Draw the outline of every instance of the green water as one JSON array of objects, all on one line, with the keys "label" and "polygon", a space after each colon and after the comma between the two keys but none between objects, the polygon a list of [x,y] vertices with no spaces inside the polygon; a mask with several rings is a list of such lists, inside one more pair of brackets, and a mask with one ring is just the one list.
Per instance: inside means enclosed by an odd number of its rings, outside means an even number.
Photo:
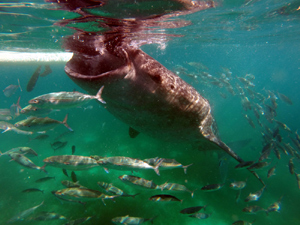
[{"label": "green water", "polygon": [[[112,170],[107,174],[101,166],[85,171],[75,171],[80,184],[91,189],[99,190],[96,182],[101,181],[111,183],[130,194],[141,193],[134,198],[116,198],[115,201],[106,200],[104,205],[101,200],[90,201],[84,206],[80,204],[63,202],[53,196],[50,191],[62,189],[61,181],[68,179],[59,168],[47,167],[48,175],[56,178],[41,184],[34,181],[46,175],[42,172],[22,167],[7,156],[0,156],[0,224],[4,224],[15,215],[44,201],[44,205],[37,209],[36,213],[43,211],[53,211],[72,219],[92,216],[86,224],[112,224],[111,218],[127,215],[148,218],[156,216],[154,224],[190,225],[199,224],[221,225],[230,224],[237,220],[244,220],[264,225],[300,224],[299,207],[299,191],[295,175],[291,175],[288,168],[288,161],[292,156],[282,154],[279,161],[272,152],[269,167],[258,171],[259,176],[266,182],[266,189],[259,201],[247,203],[243,201],[249,193],[258,191],[262,186],[247,170],[235,170],[236,163],[233,159],[227,158],[228,172],[220,171],[218,155],[221,152],[204,150],[200,151],[192,143],[169,143],[154,139],[142,134],[133,139],[129,137],[127,125],[118,120],[95,101],[81,107],[51,112],[48,117],[62,121],[68,113],[68,124],[75,131],[63,136],[58,140],[68,142],[65,147],[54,152],[50,145],[60,135],[68,131],[62,124],[47,132],[49,139],[29,141],[28,136],[15,133],[11,131],[0,134],[0,151],[4,152],[17,146],[28,146],[38,152],[39,156],[30,158],[37,165],[42,166],[44,158],[54,155],[71,154],[71,146],[76,145],[76,155],[126,156],[141,159],[155,157],[175,159],[184,165],[192,164],[184,175],[183,169],[161,170],[158,177],[153,170],[136,172]],[[217,78],[222,71],[221,67],[225,67],[232,71],[232,78],[236,83],[236,76],[243,77],[247,73],[255,74],[255,90],[267,97],[265,89],[285,94],[293,100],[293,105],[289,105],[279,99],[276,119],[287,124],[293,133],[280,130],[284,143],[292,143],[290,136],[295,137],[294,133],[300,126],[299,114],[300,106],[298,98],[299,70],[299,11],[296,11],[298,1],[293,1],[288,8],[290,14],[270,16],[274,8],[279,8],[286,4],[275,1],[258,1],[246,6],[224,0],[224,4],[214,10],[184,17],[193,21],[192,25],[176,32],[186,34],[181,38],[174,38],[167,43],[166,49],[162,50],[155,45],[145,45],[142,49],[172,71],[178,65],[185,67],[190,73],[198,71],[187,62],[200,62],[209,68],[208,72]],[[226,143],[249,140],[247,145],[234,145],[233,149],[245,160],[257,160],[263,147],[262,128],[256,123],[253,112],[247,112],[255,122],[256,128],[252,128],[246,121],[240,99],[237,95],[233,96],[225,90],[213,85],[204,85],[201,80],[182,75],[182,79],[193,86],[210,102],[218,127],[220,138]],[[8,108],[21,96],[20,106],[24,107],[31,98],[45,93],[75,90],[85,92],[73,83],[64,72],[65,63],[49,63],[53,72],[45,77],[40,77],[33,92],[26,92],[26,86],[30,77],[40,63],[0,63],[1,90],[11,84],[16,84],[19,79],[24,92],[17,91],[10,99],[0,94],[0,108]],[[6,13],[0,15],[4,19],[3,32],[8,32],[9,28],[18,33],[27,24],[35,25],[35,32],[26,32],[17,39],[9,35],[1,37],[2,49],[5,50],[19,47],[61,49],[61,36],[72,34],[71,30],[61,27],[54,31],[53,20],[61,19],[66,13],[35,9],[33,14],[40,19],[35,21],[31,18],[25,21],[16,16],[14,21],[8,22]],[[183,184],[190,190],[195,190],[193,199],[189,192],[177,193],[136,189],[121,182],[117,177],[124,174],[135,175],[153,181],[157,184],[168,182]],[[272,212],[267,216],[265,212],[249,215],[241,211],[247,205],[258,205],[264,208],[277,201],[283,195],[280,213]],[[200,221],[178,212],[184,208],[197,205],[208,205],[205,212],[211,214],[210,218]],[[242,191],[241,198],[238,204],[235,199],[237,192],[229,188],[230,181],[247,179],[247,186]],[[163,193],[171,194],[184,201],[180,202],[152,202],[148,200],[151,196]],[[222,174],[227,176],[223,189],[213,192],[204,192],[200,190],[204,185],[212,183],[222,183]],[[24,220],[10,224],[64,224],[66,221],[54,221],[38,222]],[[267,170],[277,162],[276,175],[267,180]],[[21,193],[28,188],[38,188],[45,193]],[[300,173],[299,160],[294,156],[295,172]],[[277,126],[261,119],[265,125],[273,129]],[[14,123],[27,117],[22,115],[9,122]],[[225,99],[220,96],[219,91],[227,94]],[[27,9],[20,8],[21,12],[32,13]],[[267,10],[267,6],[273,9]]]},{"label": "green water", "polygon": [[[71,146],[76,145],[76,155],[126,156],[136,158],[144,158],[157,157],[172,158],[185,165],[192,164],[184,175],[183,169],[161,170],[159,177],[152,171],[132,172],[137,176],[152,180],[157,184],[161,184],[167,181],[186,185],[191,190],[195,190],[194,198],[188,193],[170,193],[183,200],[183,202],[152,202],[147,199],[153,195],[163,193],[160,191],[142,190],[123,184],[117,177],[121,175],[133,173],[126,171],[111,170],[108,175],[101,167],[76,172],[80,184],[98,191],[97,181],[111,182],[118,187],[131,194],[141,193],[134,198],[118,198],[114,201],[106,200],[106,206],[99,200],[87,202],[85,206],[75,203],[61,202],[51,194],[52,190],[64,189],[59,181],[67,179],[59,168],[46,167],[50,177],[55,175],[55,180],[35,184],[35,180],[45,176],[43,172],[22,167],[14,162],[10,162],[8,156],[1,156],[1,210],[6,213],[1,213],[1,221],[5,222],[18,213],[45,201],[44,205],[36,211],[54,211],[72,219],[89,216],[94,216],[87,224],[111,224],[110,220],[115,217],[128,215],[149,218],[158,215],[154,222],[156,224],[196,224],[200,222],[204,224],[229,224],[238,219],[252,221],[256,218],[256,224],[291,224],[296,224],[299,219],[297,212],[297,205],[298,189],[295,177],[288,173],[287,163],[290,156],[283,156],[279,162],[273,154],[271,161],[273,165],[278,161],[276,176],[266,179],[267,168],[258,172],[267,185],[265,192],[261,198],[256,204],[265,208],[283,196],[281,213],[271,213],[268,217],[264,212],[260,212],[255,215],[248,215],[242,212],[243,208],[254,203],[246,204],[243,200],[251,192],[255,192],[261,188],[261,184],[247,171],[233,169],[236,164],[235,160],[229,160],[227,178],[225,185],[222,189],[214,192],[204,192],[200,190],[202,186],[211,183],[221,183],[217,152],[205,151],[198,151],[196,147],[191,144],[181,143],[166,143],[140,134],[136,139],[131,139],[128,134],[128,127],[111,115],[95,101],[78,108],[51,112],[48,116],[61,121],[68,112],[68,123],[75,132],[64,136],[59,140],[68,142],[67,146],[54,152],[50,145],[58,135],[68,131],[65,127],[61,125],[47,133],[50,137],[44,140],[34,140],[28,143],[28,137],[11,132],[1,133],[1,151],[5,151],[18,146],[29,146],[39,153],[39,157],[30,158],[38,165],[43,165],[42,159],[54,155],[71,154]],[[241,115],[242,111],[237,100],[228,105],[236,97],[229,97],[222,102],[223,113],[218,112],[218,95],[212,95],[212,97],[221,136],[225,142],[229,142],[251,138],[251,143],[236,150],[244,158],[248,160],[256,160],[262,148],[261,137],[258,131],[249,126]],[[34,91],[30,93],[18,92],[10,98],[2,97],[5,108],[21,94],[21,106],[25,105],[27,100],[44,93],[61,90],[70,91],[74,89],[82,91],[72,83],[63,71],[64,64],[52,64],[53,73],[45,78],[40,78]],[[2,74],[7,74],[7,79],[14,83],[15,78],[19,76],[21,85],[25,83],[35,69],[36,65],[29,65],[19,64],[12,69],[12,65],[2,66]],[[206,213],[211,213],[211,217],[206,220],[200,221],[178,213],[181,209],[198,205],[207,205]],[[247,179],[247,186],[242,192],[241,199],[237,204],[235,198],[237,191],[229,189],[229,183],[234,180],[244,180]],[[45,193],[21,193],[22,190],[35,187],[45,191]],[[47,224],[63,224],[63,221],[48,221]],[[42,222],[24,222],[19,223],[37,224]],[[281,102],[278,110],[286,106]],[[19,116],[15,121],[21,120],[25,116]],[[299,161],[294,159],[297,170]],[[297,124],[290,124],[291,128]],[[297,107],[297,101],[293,107]]]}]

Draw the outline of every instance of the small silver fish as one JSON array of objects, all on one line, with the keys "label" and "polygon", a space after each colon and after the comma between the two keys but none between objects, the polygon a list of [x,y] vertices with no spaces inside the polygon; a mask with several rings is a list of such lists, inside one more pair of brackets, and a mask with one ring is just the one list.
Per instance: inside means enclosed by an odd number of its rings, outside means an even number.
[{"label": "small silver fish", "polygon": [[255,103],[255,105],[258,111],[262,116],[263,114],[264,116],[265,112],[262,106],[257,103]]},{"label": "small silver fish", "polygon": [[54,196],[60,200],[61,200],[72,203],[78,203],[84,205],[87,203],[85,202],[83,202],[79,200],[68,199],[61,196],[59,193],[57,195],[57,190],[53,190],[55,191],[51,191],[51,192]]},{"label": "small silver fish", "polygon": [[32,116],[40,116],[49,114],[52,110],[53,109],[42,108],[38,108],[32,105],[29,105],[27,106],[22,109],[21,109],[20,113],[25,115]]},{"label": "small silver fish", "polygon": [[250,96],[251,99],[255,99],[254,91],[252,91],[249,87],[245,87],[245,88],[248,92]]},{"label": "small silver fish", "polygon": [[220,189],[225,185],[223,184],[208,184],[210,185],[203,186],[201,189],[201,190],[206,191],[215,191]]},{"label": "small silver fish", "polygon": [[269,165],[271,163],[267,162],[258,162],[256,163],[255,163],[249,167],[247,169],[251,171],[254,170],[262,169],[263,168]]},{"label": "small silver fish", "polygon": [[253,206],[248,206],[244,208],[243,209],[242,211],[249,214],[255,214],[260,211],[266,211],[265,209],[261,208],[262,207],[255,205],[251,205]]},{"label": "small silver fish", "polygon": [[41,167],[37,166],[29,159],[22,154],[18,153],[12,153],[8,155],[13,159],[11,160],[13,160],[19,164],[25,167],[33,169],[41,170],[45,172],[46,173],[48,172],[43,168],[45,167]]},{"label": "small silver fish", "polygon": [[8,121],[13,119],[13,117],[9,115],[7,116],[0,115],[0,120]]},{"label": "small silver fish", "polygon": [[280,100],[281,100],[286,103],[290,105],[293,105],[293,103],[291,99],[285,95],[281,93],[277,92],[277,94]]},{"label": "small silver fish", "polygon": [[278,201],[275,202],[269,206],[266,210],[267,216],[269,212],[279,212],[281,209],[281,200],[283,196],[281,196]]},{"label": "small silver fish", "polygon": [[[300,137],[298,133],[298,130],[295,131],[296,138],[298,142],[299,144],[300,142]],[[0,114],[1,114],[1,113],[0,112]]]},{"label": "small silver fish", "polygon": [[274,119],[274,120],[281,128],[286,130],[290,132],[292,132],[290,128],[285,124],[279,121]]},{"label": "small silver fish", "polygon": [[53,143],[50,143],[52,149],[55,151],[66,146],[68,142],[67,141],[63,142],[59,141],[57,141]]},{"label": "small silver fish", "polygon": [[44,193],[44,191],[36,188],[28,188],[30,189],[26,189],[21,192],[26,193],[39,192]]},{"label": "small silver fish", "polygon": [[209,68],[202,63],[200,62],[189,62],[188,64],[191,66],[198,68],[196,69],[205,70],[209,70]]},{"label": "small silver fish", "polygon": [[236,86],[237,88],[239,93],[237,93],[241,96],[244,96],[245,94],[244,89],[237,83],[236,82]]},{"label": "small silver fish", "polygon": [[275,175],[275,172],[277,164],[276,165],[269,169],[268,173],[267,174],[267,178],[269,178],[274,175]]},{"label": "small silver fish", "polygon": [[206,205],[204,206],[197,206],[186,208],[180,211],[180,213],[185,214],[192,214],[197,212],[201,210],[202,209],[206,210],[204,209],[208,206]]},{"label": "small silver fish", "polygon": [[254,193],[251,193],[246,197],[245,202],[258,201],[261,196],[262,195],[264,190],[266,187],[265,185],[264,187],[263,187],[258,191]]},{"label": "small silver fish", "polygon": [[0,121],[0,129],[4,130],[1,132],[4,133],[8,131],[13,131],[19,134],[27,135],[31,135],[34,133],[30,131],[27,131],[21,130],[15,127],[14,125],[4,121]]},{"label": "small silver fish", "polygon": [[275,154],[277,158],[277,159],[281,159],[281,155],[280,152],[277,147],[274,147],[273,149]]},{"label": "small silver fish", "polygon": [[272,149],[271,148],[267,150],[262,152],[258,160],[259,162],[264,160],[269,159],[269,155],[270,155]]},{"label": "small silver fish", "polygon": [[199,219],[205,219],[209,218],[211,214],[203,213],[199,212],[201,213],[196,213],[189,216],[190,217],[196,218]]},{"label": "small silver fish", "polygon": [[55,179],[55,177],[45,177],[35,180],[36,183],[46,182],[47,181]]},{"label": "small silver fish", "polygon": [[239,81],[245,85],[247,88],[247,86],[254,87],[256,86],[250,81],[243,77],[237,77]]},{"label": "small silver fish", "polygon": [[21,90],[19,91],[22,91],[19,80],[18,78],[18,85],[10,85],[6,87],[3,91],[3,92],[6,97],[10,97],[15,93],[18,88]]},{"label": "small silver fish", "polygon": [[20,103],[20,97],[19,97],[17,102],[16,104],[12,104],[10,107],[10,112],[13,119],[14,119],[20,115],[20,110],[22,109],[19,103]]},{"label": "small silver fish", "polygon": [[126,193],[122,190],[116,187],[111,183],[101,182],[97,182],[98,186],[100,187],[108,193],[110,193],[114,195],[117,195],[125,197],[134,197],[138,194],[132,195],[130,195]]},{"label": "small silver fish", "polygon": [[0,156],[5,155],[10,155],[12,153],[19,153],[24,155],[37,156],[39,155],[34,151],[34,150],[29,147],[16,147],[18,148],[14,148],[7,151],[3,153],[0,153]]},{"label": "small silver fish", "polygon": [[253,81],[255,78],[256,77],[252,74],[246,74],[245,77],[247,80]]},{"label": "small silver fish", "polygon": [[59,168],[70,170],[84,170],[99,166],[96,160],[88,156],[68,155],[59,155],[57,156],[52,156],[47,158],[43,160],[46,166],[58,167]]},{"label": "small silver fish", "polygon": [[100,200],[104,201],[104,199],[112,199],[119,196],[114,196],[106,195],[99,191],[85,188],[71,187],[73,188],[67,188],[60,190],[55,191],[51,192],[56,196],[60,196],[58,197],[68,200],[84,201],[91,200],[96,200],[100,199]]},{"label": "small silver fish", "polygon": [[105,168],[106,170],[110,168],[110,169],[123,170],[130,170],[149,169],[153,169],[156,173],[157,175],[161,175],[160,174],[158,169],[161,164],[163,161],[163,159],[159,159],[161,160],[154,166],[153,166],[142,160],[128,157],[122,156],[117,156],[113,157],[103,157],[98,160],[97,159],[97,163]]},{"label": "small silver fish", "polygon": [[295,173],[296,178],[298,186],[298,189],[300,189],[300,174]]},{"label": "small silver fish", "polygon": [[246,114],[245,113],[245,118],[246,118],[251,127],[255,128],[255,125],[252,119]]},{"label": "small silver fish", "polygon": [[131,217],[128,215],[121,217],[116,217],[112,219],[112,221],[114,224],[118,224],[133,225],[138,225],[146,222],[149,221],[152,223],[153,223],[153,220],[157,217],[154,217],[147,219],[139,217]]},{"label": "small silver fish", "polygon": [[230,186],[229,187],[235,190],[240,190],[246,187],[246,181],[237,181],[230,183]]},{"label": "small silver fish", "polygon": [[190,191],[188,188],[181,184],[174,183],[170,183],[166,182],[166,183],[159,186],[159,187],[161,190],[161,191],[165,190],[172,191],[183,192],[187,192],[191,193],[192,198],[194,194],[194,191]]},{"label": "small silver fish", "polygon": [[248,167],[254,164],[254,161],[245,161],[240,163],[236,166],[235,167],[236,169],[240,169]]},{"label": "small silver fish", "polygon": [[143,178],[138,177],[129,175],[123,175],[118,177],[119,179],[127,184],[131,184],[136,186],[138,187],[150,189],[159,189],[160,187],[160,186],[155,184],[153,181],[147,180]]},{"label": "small silver fish", "polygon": [[157,158],[151,158],[145,159],[142,161],[146,162],[151,165],[155,167],[156,165],[162,161],[162,162],[159,167],[161,168],[159,169],[168,169],[179,168],[183,168],[185,175],[188,167],[192,165],[192,164],[187,165],[185,166],[178,162],[174,159],[161,158],[155,157]]},{"label": "small silver fish", "polygon": [[66,217],[53,212],[47,212],[43,211],[41,212],[40,212],[36,215],[33,217],[29,218],[29,220],[42,221],[59,220],[67,220],[67,218]]},{"label": "small silver fish", "polygon": [[33,138],[28,138],[30,139],[29,142],[33,140],[43,140],[49,138],[49,135],[45,134],[41,134]]},{"label": "small silver fish", "polygon": [[295,171],[294,163],[293,162],[293,158],[290,159],[288,164],[290,173],[293,175]]},{"label": "small silver fish", "polygon": [[285,144],[287,143],[283,143],[286,151],[287,151],[289,155],[294,156],[294,153],[297,151],[289,144],[291,143]]},{"label": "small silver fish", "polygon": [[[252,105],[248,98],[249,97],[243,96],[242,95],[242,100],[241,101],[244,111],[251,110],[252,109]],[[245,115],[246,119],[247,119],[247,118]]]},{"label": "small silver fish", "polygon": [[99,101],[103,104],[105,104],[105,102],[101,97],[101,96],[104,86],[102,86],[99,90],[96,96],[89,95],[78,92],[56,92],[43,95],[34,98],[29,101],[29,104],[33,105],[39,108],[57,109],[70,108],[79,106],[85,104],[94,99],[95,99]]},{"label": "small silver fish", "polygon": [[177,201],[181,202],[184,200],[181,200],[176,197],[171,195],[162,194],[160,195],[155,195],[150,197],[149,200],[157,202],[164,202]]},{"label": "small silver fish", "polygon": [[21,130],[35,132],[37,132],[49,130],[55,128],[57,125],[62,124],[66,127],[71,131],[73,131],[69,126],[67,123],[68,115],[67,113],[63,121],[60,121],[52,119],[48,117],[43,118],[39,117],[30,117],[24,120],[15,123],[15,127],[16,127]]},{"label": "small silver fish", "polygon": [[42,203],[38,205],[28,209],[24,211],[23,211],[10,219],[10,220],[7,221],[7,223],[12,223],[18,221],[22,221],[28,217],[30,215],[38,208],[42,205],[43,205],[44,201]]},{"label": "small silver fish", "polygon": [[85,188],[85,189],[87,188],[79,184],[79,181],[75,182],[73,182],[68,180],[64,180],[60,182],[62,183],[62,185],[68,188],[75,187],[81,188]]},{"label": "small silver fish", "polygon": [[257,108],[255,106],[253,109],[254,114],[258,121],[259,121],[260,117],[260,113],[259,113]]},{"label": "small silver fish", "polygon": [[0,116],[10,116],[11,115],[10,110],[11,109],[4,108],[2,109],[0,109]]}]

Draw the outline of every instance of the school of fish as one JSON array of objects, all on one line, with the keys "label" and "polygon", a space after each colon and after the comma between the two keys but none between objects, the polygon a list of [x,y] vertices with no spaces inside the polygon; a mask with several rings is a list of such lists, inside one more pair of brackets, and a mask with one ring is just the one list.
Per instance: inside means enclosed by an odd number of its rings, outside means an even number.
[{"label": "school of fish", "polygon": [[[154,190],[158,194],[150,196],[148,200],[155,202],[181,202],[185,200],[178,197],[177,193],[188,193],[191,198],[197,198],[197,192],[211,192],[226,188],[234,190],[237,194],[233,201],[240,201],[242,191],[247,185],[248,178],[246,177],[242,180],[209,184],[192,189],[183,184],[170,182],[167,177],[164,183],[157,184],[152,180],[129,174],[124,174],[117,177],[110,177],[110,183],[100,181],[96,182],[100,190],[91,189],[85,185],[80,184],[74,171],[84,171],[99,168],[109,174],[110,170],[114,170],[132,173],[135,171],[152,170],[160,177],[160,170],[174,170],[180,167],[186,175],[187,169],[194,164],[193,160],[187,165],[183,165],[175,159],[157,157],[144,159],[125,156],[76,155],[76,147],[73,145],[69,155],[54,154],[69,143],[57,140],[49,145],[55,151],[52,156],[43,159],[44,164],[38,166],[29,158],[38,156],[38,152],[28,146],[16,147],[0,152],[0,160],[9,159],[17,163],[25,169],[41,170],[47,175],[35,181],[37,183],[56,182],[55,176],[49,176],[47,168],[52,166],[72,180],[61,180],[62,189],[50,191],[53,196],[67,204],[73,203],[85,205],[87,202],[101,200],[105,206],[107,201],[112,200],[117,202],[119,198],[129,197],[134,198],[143,198],[143,194],[150,190]],[[240,99],[241,107],[244,111],[243,115],[251,127],[255,128],[259,127],[262,139],[262,145],[261,152],[257,154],[257,160],[251,161],[244,161],[236,165],[236,170],[243,170],[256,171],[260,176],[264,177],[262,186],[250,193],[246,193],[244,200],[245,204],[240,211],[249,214],[255,214],[259,212],[264,212],[268,215],[274,212],[280,212],[283,195],[267,207],[259,206],[264,193],[268,191],[268,180],[275,176],[278,164],[287,164],[287,172],[296,177],[295,184],[300,190],[300,175],[297,168],[300,158],[300,137],[297,130],[293,132],[288,125],[276,119],[276,111],[280,104],[278,100],[285,104],[292,105],[293,101],[283,94],[275,91],[265,90],[262,94],[255,89],[255,77],[251,74],[234,77],[229,69],[223,67],[220,77],[214,76],[208,73],[208,68],[199,62],[189,62],[188,65],[194,69],[192,73],[180,65],[174,68],[176,74],[182,78],[189,77],[195,82],[200,82],[209,87],[219,88],[220,97],[225,98],[237,95]],[[68,113],[62,121],[40,116],[45,116],[54,110],[60,110],[82,106],[94,100],[105,106],[106,102],[101,97],[102,92],[105,87],[101,87],[95,96],[82,93],[76,91],[70,92],[54,92],[38,96],[28,101],[29,105],[22,109],[20,105],[20,96],[17,102],[12,104],[10,109],[0,109],[0,128],[5,132],[10,131],[35,137],[29,140],[42,141],[49,138],[48,131],[60,125],[64,125],[68,130],[64,135],[75,132],[67,123]],[[88,217],[80,218],[76,221],[54,212],[44,212],[34,213],[37,208],[43,207],[44,201],[42,203],[20,212],[10,219],[8,223],[19,221],[29,221],[66,220],[68,224],[77,224],[85,222],[93,218],[93,214]],[[200,220],[207,219],[214,216],[211,211],[209,205],[185,207],[178,213],[185,214],[192,218]],[[150,218],[125,215],[111,218],[112,223],[119,224],[140,224],[154,221],[159,219],[159,215],[154,215]],[[11,97],[18,89],[22,90],[19,80],[17,85],[10,85],[3,90],[5,97]],[[32,91],[37,81],[37,73],[41,73],[40,65],[35,71],[27,86],[27,91]],[[24,189],[22,193],[41,193],[45,195],[50,193],[37,187]],[[256,223],[243,220],[235,220],[232,225]],[[125,185],[121,188],[113,185],[117,179]],[[136,191],[130,194],[125,190],[128,184]],[[283,163],[281,158],[282,153],[290,159]],[[46,66],[46,72],[51,72],[50,66]],[[209,212],[199,212],[202,208]],[[18,117],[27,117],[17,121]],[[12,120],[14,124],[6,122]],[[72,171],[70,177],[68,171]]]}]

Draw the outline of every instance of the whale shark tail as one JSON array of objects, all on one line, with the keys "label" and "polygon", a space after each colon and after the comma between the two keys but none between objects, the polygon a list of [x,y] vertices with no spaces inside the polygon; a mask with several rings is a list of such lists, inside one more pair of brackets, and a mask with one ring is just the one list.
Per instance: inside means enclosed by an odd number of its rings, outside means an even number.
[{"label": "whale shark tail", "polygon": [[[221,149],[227,153],[229,155],[240,163],[245,162],[241,157],[228,146],[223,142],[213,135],[207,140],[210,140],[211,143],[215,144],[217,148]],[[265,185],[264,181],[260,178],[256,172],[254,171],[248,170],[262,183],[265,187]]]}]

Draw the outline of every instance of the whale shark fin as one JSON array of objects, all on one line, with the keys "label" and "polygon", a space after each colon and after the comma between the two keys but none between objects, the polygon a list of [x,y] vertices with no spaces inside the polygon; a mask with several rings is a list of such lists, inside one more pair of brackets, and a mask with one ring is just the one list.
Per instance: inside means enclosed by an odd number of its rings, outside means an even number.
[{"label": "whale shark fin", "polygon": [[138,136],[140,132],[136,130],[131,127],[129,127],[129,136],[132,138],[134,138]]}]

